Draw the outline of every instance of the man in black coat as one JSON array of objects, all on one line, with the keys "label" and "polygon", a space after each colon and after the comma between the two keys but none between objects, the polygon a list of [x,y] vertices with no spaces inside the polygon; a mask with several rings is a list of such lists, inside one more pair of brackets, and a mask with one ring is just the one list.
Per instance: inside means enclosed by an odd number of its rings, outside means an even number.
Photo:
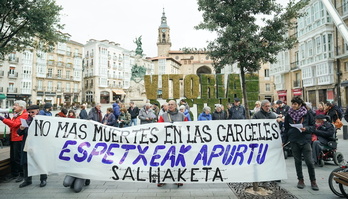
[{"label": "man in black coat", "polygon": [[[19,185],[19,188],[21,188],[29,185],[32,184],[32,177],[30,176],[28,176],[28,171],[27,154],[24,150],[25,143],[28,135],[28,129],[32,122],[34,117],[39,114],[39,106],[37,105],[32,105],[26,108],[29,114],[29,116],[26,122],[28,125],[28,127],[21,125],[17,132],[19,136],[20,135],[23,135],[22,149],[21,156],[21,164],[23,168],[24,176],[24,182]],[[42,187],[46,186],[47,176],[47,174],[41,174],[40,177],[40,182],[41,180],[40,187]]]},{"label": "man in black coat", "polygon": [[130,113],[131,117],[131,122],[130,120],[129,126],[130,126],[134,125],[133,126],[137,125],[137,118],[139,114],[139,108],[136,106],[135,105],[133,101],[130,102],[130,107],[128,109],[128,113]]},{"label": "man in black coat", "polygon": [[313,141],[312,146],[312,151],[314,163],[317,164],[318,162],[318,157],[322,150],[325,145],[327,145],[330,138],[334,138],[335,132],[335,130],[334,125],[327,121],[328,116],[324,115],[317,115],[315,118],[316,123],[316,127],[314,131],[313,132],[314,135],[312,141]]}]

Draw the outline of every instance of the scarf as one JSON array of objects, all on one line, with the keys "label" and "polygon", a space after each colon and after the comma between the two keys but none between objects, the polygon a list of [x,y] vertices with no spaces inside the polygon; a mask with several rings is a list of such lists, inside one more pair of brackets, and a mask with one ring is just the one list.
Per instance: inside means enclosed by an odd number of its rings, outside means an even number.
[{"label": "scarf", "polygon": [[98,122],[102,122],[102,117],[103,119],[101,112],[101,111],[96,109],[98,118]]},{"label": "scarf", "polygon": [[291,118],[295,121],[299,121],[307,112],[307,110],[305,106],[301,106],[299,109],[295,110],[291,108],[289,109],[288,113]]}]

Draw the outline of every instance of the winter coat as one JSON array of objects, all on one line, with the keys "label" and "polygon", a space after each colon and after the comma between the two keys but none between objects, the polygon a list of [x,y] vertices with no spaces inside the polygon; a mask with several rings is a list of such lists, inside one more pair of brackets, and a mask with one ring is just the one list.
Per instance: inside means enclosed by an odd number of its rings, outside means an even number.
[{"label": "winter coat", "polygon": [[114,103],[113,106],[113,113],[115,116],[116,120],[117,120],[120,114],[120,106],[116,103]]},{"label": "winter coat", "polygon": [[253,116],[252,119],[276,119],[277,117],[275,113],[271,111],[269,112],[264,111],[261,107],[260,111],[256,112]]},{"label": "winter coat", "polygon": [[[99,116],[98,110],[94,107],[89,111],[88,116],[88,118],[86,119],[95,121],[100,122],[102,121],[102,113],[100,110],[100,114]],[[100,119],[99,121],[99,117],[101,117]]]},{"label": "winter coat", "polygon": [[131,117],[130,113],[126,112],[127,113],[122,113],[122,111],[118,119],[119,121],[124,120],[122,123],[128,125],[130,122],[131,121]]},{"label": "winter coat", "polygon": [[245,114],[246,116],[245,108],[241,105],[237,106],[232,106],[229,110],[229,119],[244,119],[246,118]]},{"label": "winter coat", "polygon": [[128,113],[131,115],[131,119],[134,119],[138,117],[139,113],[139,108],[135,106],[134,108],[133,106],[133,110],[130,106],[128,109]]},{"label": "winter coat", "polygon": [[116,122],[116,119],[114,114],[112,113],[108,113],[110,114],[105,114],[103,118],[102,122],[104,125],[106,121],[106,125],[111,126],[115,126]]},{"label": "winter coat", "polygon": [[341,119],[342,119],[342,114],[338,107],[336,105],[332,107],[327,111],[327,113],[326,114],[330,116],[331,122],[334,123],[338,118]]},{"label": "winter coat", "polygon": [[185,117],[185,115],[181,112],[176,109],[174,110],[176,111],[169,111],[165,112],[159,117],[158,122],[175,122],[188,121],[187,117]]},{"label": "winter coat", "polygon": [[191,118],[189,110],[185,109],[184,114],[187,119],[187,121],[192,121]]},{"label": "winter coat", "polygon": [[282,107],[278,107],[276,110],[276,112],[278,115],[281,114],[284,116],[286,116],[288,111],[289,111],[290,107],[289,106],[284,104]]},{"label": "winter coat", "polygon": [[[288,113],[285,117],[284,126],[285,130],[284,135],[284,142],[290,141],[291,142],[302,144],[309,143],[311,143],[311,135],[315,128],[315,121],[312,115],[312,114],[307,111],[307,113],[298,121],[293,121],[293,120]],[[304,128],[306,128],[306,131],[302,132],[301,132],[296,128],[290,126],[290,124],[296,124],[302,123]]]},{"label": "winter coat", "polygon": [[17,131],[18,135],[23,136],[23,141],[21,147],[21,157],[20,164],[22,165],[27,164],[27,152],[25,151],[23,151],[25,144],[28,134],[28,129],[30,126],[33,120],[33,118],[29,116],[26,120],[27,123],[29,127],[26,128],[22,130],[19,127]]},{"label": "winter coat", "polygon": [[23,136],[18,135],[17,131],[21,125],[21,120],[19,119],[25,119],[25,121],[28,117],[29,116],[26,110],[24,110],[19,114],[18,115],[11,117],[13,118],[4,118],[2,122],[7,125],[10,129],[11,142],[12,141],[21,141],[23,140]]},{"label": "winter coat", "polygon": [[201,121],[212,120],[212,115],[211,114],[207,114],[204,112],[200,114],[198,118],[198,121]]},{"label": "winter coat", "polygon": [[47,110],[44,109],[40,110],[38,115],[52,116],[52,113],[49,111],[45,111]]},{"label": "winter coat", "polygon": [[335,129],[334,125],[329,122],[325,121],[323,125],[320,126],[312,132],[316,135],[317,135],[318,139],[322,144],[327,145],[330,140],[330,138],[334,138],[335,136]]},{"label": "winter coat", "polygon": [[[145,108],[142,108],[139,113],[138,117],[140,120],[140,122],[141,124],[152,123],[155,118],[156,120],[156,116],[153,110],[154,109],[150,109],[146,110]],[[146,118],[150,118],[150,120],[146,120]]]},{"label": "winter coat", "polygon": [[215,111],[212,115],[212,120],[226,120],[227,118],[226,112],[221,110],[220,112]]},{"label": "winter coat", "polygon": [[87,119],[88,118],[87,111],[84,109],[82,109],[79,114],[79,118],[82,119]]}]

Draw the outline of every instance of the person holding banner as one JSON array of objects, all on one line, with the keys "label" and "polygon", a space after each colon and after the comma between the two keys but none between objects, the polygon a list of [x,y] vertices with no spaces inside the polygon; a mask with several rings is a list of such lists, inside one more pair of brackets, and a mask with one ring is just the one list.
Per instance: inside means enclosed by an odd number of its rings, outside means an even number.
[{"label": "person holding banner", "polygon": [[315,122],[312,114],[308,112],[305,102],[299,97],[297,96],[291,100],[292,105],[285,117],[284,125],[285,129],[285,139],[284,143],[290,141],[292,153],[294,158],[298,181],[297,188],[302,189],[305,187],[303,174],[302,169],[302,154],[307,166],[310,179],[311,183],[311,188],[316,191],[320,190],[319,189],[316,181],[314,163],[312,156],[311,139],[311,135],[315,129]]},{"label": "person holding banner", "polygon": [[0,120],[6,125],[10,128],[10,150],[11,170],[11,174],[12,174],[11,178],[17,178],[15,182],[19,182],[23,181],[23,170],[20,164],[21,156],[21,151],[23,136],[18,135],[17,131],[19,128],[21,124],[21,119],[27,120],[26,119],[28,118],[28,114],[26,110],[26,102],[22,100],[19,100],[14,102],[13,110],[14,114],[12,118],[5,118],[1,116],[0,115]]},{"label": "person holding banner", "polygon": [[[168,111],[164,113],[159,117],[158,122],[171,122],[171,123],[175,122],[179,122],[188,121],[187,117],[181,112],[178,110],[177,105],[175,100],[170,100],[168,103]],[[164,186],[166,184],[164,183],[158,183],[157,186],[160,187]],[[183,183],[176,183],[176,185],[181,186],[183,186]]]},{"label": "person holding banner", "polygon": [[[28,129],[32,122],[34,117],[39,114],[39,106],[37,105],[32,105],[27,108],[29,115],[24,124],[23,123],[17,131],[18,135],[24,136],[23,137],[23,141],[21,151],[21,164],[23,169],[24,175],[24,182],[19,185],[19,188],[22,188],[32,184],[32,177],[28,175],[28,170],[27,153],[24,149],[25,144],[27,136],[28,136]],[[46,186],[47,182],[47,174],[41,174],[40,177],[40,187],[42,187]]]}]

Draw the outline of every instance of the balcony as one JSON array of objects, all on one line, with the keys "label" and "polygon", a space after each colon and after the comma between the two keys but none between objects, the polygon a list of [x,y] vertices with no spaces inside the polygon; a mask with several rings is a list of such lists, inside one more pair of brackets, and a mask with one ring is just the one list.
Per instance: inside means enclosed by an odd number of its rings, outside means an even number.
[{"label": "balcony", "polygon": [[312,77],[314,78],[303,79],[303,87],[313,86],[316,85],[316,78]]},{"label": "balcony", "polygon": [[17,93],[17,88],[13,88],[9,87],[7,89],[7,93]]},{"label": "balcony", "polygon": [[[74,53],[74,57],[82,57],[82,54],[80,53]],[[88,57],[87,55],[86,57]]]},{"label": "balcony", "polygon": [[64,66],[64,62],[59,61],[57,64],[57,67],[63,67]]},{"label": "balcony", "polygon": [[300,88],[301,86],[301,81],[299,80],[294,80],[293,83],[293,88]]},{"label": "balcony", "polygon": [[291,70],[299,70],[299,62],[298,61],[290,63],[290,66]]},{"label": "balcony", "polygon": [[4,71],[0,71],[0,77],[4,77]]},{"label": "balcony", "polygon": [[48,78],[52,78],[53,77],[52,73],[47,73],[46,76]]},{"label": "balcony", "polygon": [[90,56],[91,58],[94,57],[94,53],[90,53]]},{"label": "balcony", "polygon": [[54,60],[50,60],[46,62],[48,63],[47,64],[50,66],[54,66],[55,62]]},{"label": "balcony", "polygon": [[17,57],[9,57],[8,60],[9,63],[18,63],[19,62],[19,58]]},{"label": "balcony", "polygon": [[66,66],[66,68],[71,68],[72,67],[72,63],[67,63]]},{"label": "balcony", "polygon": [[8,77],[11,78],[18,78],[18,72],[16,72],[12,73],[8,72]]}]

